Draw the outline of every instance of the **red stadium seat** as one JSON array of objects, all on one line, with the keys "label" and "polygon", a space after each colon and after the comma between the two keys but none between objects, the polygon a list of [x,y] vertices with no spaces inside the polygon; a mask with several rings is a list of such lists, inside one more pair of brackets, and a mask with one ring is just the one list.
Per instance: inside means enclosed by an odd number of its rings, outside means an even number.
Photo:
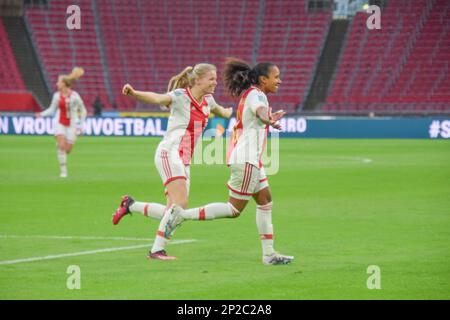
[{"label": "red stadium seat", "polygon": [[336,104],[344,106],[365,101],[372,101],[363,111],[407,111],[411,110],[420,111],[438,111],[445,105],[446,110],[450,112],[450,89],[448,76],[450,56],[447,42],[449,38],[450,26],[448,17],[450,13],[450,3],[445,0],[437,0],[431,7],[426,0],[417,0],[412,3],[406,0],[389,2],[383,10],[382,31],[369,31],[364,24],[367,14],[358,12],[348,33],[348,38],[325,105],[322,110],[332,110]]}]

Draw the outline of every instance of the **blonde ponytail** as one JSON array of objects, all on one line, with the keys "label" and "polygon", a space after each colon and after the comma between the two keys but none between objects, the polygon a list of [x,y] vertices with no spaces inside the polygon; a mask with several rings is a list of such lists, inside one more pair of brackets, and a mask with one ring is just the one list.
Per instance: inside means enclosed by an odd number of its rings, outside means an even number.
[{"label": "blonde ponytail", "polygon": [[167,92],[169,92],[179,88],[183,88],[187,87],[190,83],[190,79],[189,74],[192,72],[193,68],[192,66],[188,66],[180,73],[176,75],[171,78],[168,85]]},{"label": "blonde ponytail", "polygon": [[68,77],[74,81],[78,80],[80,77],[84,75],[84,69],[80,67],[74,67]]},{"label": "blonde ponytail", "polygon": [[84,75],[85,72],[83,68],[81,67],[74,67],[69,75],[62,75],[60,76],[66,85],[67,87],[71,87],[74,82]]},{"label": "blonde ponytail", "polygon": [[212,70],[216,71],[218,69],[214,65],[206,63],[201,63],[194,66],[194,67],[190,66],[186,67],[182,72],[176,75],[171,78],[168,85],[167,92],[173,91],[174,90],[180,88],[192,87],[195,83],[195,79],[198,79],[204,76],[208,72]]}]

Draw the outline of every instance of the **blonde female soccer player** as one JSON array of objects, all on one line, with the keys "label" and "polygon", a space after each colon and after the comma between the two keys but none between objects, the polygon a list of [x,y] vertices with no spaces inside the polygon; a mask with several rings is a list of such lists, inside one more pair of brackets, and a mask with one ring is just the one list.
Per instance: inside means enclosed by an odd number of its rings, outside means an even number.
[{"label": "blonde female soccer player", "polygon": [[240,215],[252,197],[257,203],[256,222],[262,245],[262,263],[269,265],[290,263],[295,257],[280,254],[274,251],[272,217],[272,197],[268,182],[261,159],[266,142],[269,126],[281,129],[278,120],[282,118],[285,113],[281,111],[271,114],[266,94],[276,93],[281,82],[279,69],[275,64],[267,62],[259,63],[253,67],[241,60],[230,58],[225,62],[224,77],[225,85],[232,96],[241,96],[237,112],[237,122],[232,132],[230,147],[227,157],[227,163],[232,171],[228,182],[229,198],[228,203],[212,203],[198,208],[186,210],[174,205],[169,210],[169,218],[165,228],[165,237],[171,237],[177,227],[185,220],[209,220],[221,218],[234,218]]},{"label": "blonde female soccer player", "polygon": [[127,84],[123,87],[123,93],[145,103],[165,106],[170,109],[167,131],[157,148],[154,161],[163,183],[167,200],[167,207],[160,204],[139,202],[127,195],[123,197],[119,207],[113,216],[113,224],[117,224],[124,215],[131,213],[139,213],[161,220],[153,247],[149,253],[149,258],[165,260],[174,260],[174,256],[168,256],[164,249],[167,241],[164,231],[168,216],[165,209],[175,204],[182,208],[187,208],[190,182],[190,171],[189,167],[196,143],[201,136],[206,126],[211,112],[219,116],[229,118],[232,112],[232,108],[223,108],[216,103],[212,95],[217,85],[217,71],[214,65],[202,63],[194,66],[185,68],[182,72],[171,79],[168,88],[168,93],[162,94],[134,90],[131,85]]},{"label": "blonde female soccer player", "polygon": [[78,135],[83,133],[83,127],[87,112],[83,101],[78,93],[72,89],[74,82],[80,78],[84,73],[84,69],[76,66],[69,75],[59,75],[56,85],[58,91],[54,93],[50,107],[44,111],[36,113],[36,117],[40,117],[49,116],[54,114],[54,132],[57,143],[57,156],[60,168],[60,178],[66,178],[68,174],[67,165],[67,156],[72,150]]}]

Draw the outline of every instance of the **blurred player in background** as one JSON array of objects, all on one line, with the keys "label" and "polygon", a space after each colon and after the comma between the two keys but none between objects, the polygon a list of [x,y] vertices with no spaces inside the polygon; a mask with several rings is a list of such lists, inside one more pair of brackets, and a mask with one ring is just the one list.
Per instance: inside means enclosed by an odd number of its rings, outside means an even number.
[{"label": "blurred player in background", "polygon": [[54,132],[57,143],[57,157],[60,168],[60,177],[65,179],[68,175],[67,164],[67,156],[72,150],[78,135],[83,133],[82,129],[86,118],[87,112],[83,101],[78,93],[72,89],[74,82],[84,75],[84,69],[76,66],[69,75],[59,75],[56,85],[58,91],[54,93],[50,107],[44,111],[36,113],[36,117],[41,117],[54,115]]},{"label": "blurred player in background", "polygon": [[113,224],[117,224],[123,216],[129,213],[140,213],[161,220],[153,247],[149,253],[149,258],[167,260],[172,260],[176,258],[168,255],[164,249],[167,242],[163,232],[169,216],[166,209],[175,204],[182,208],[186,208],[188,204],[190,177],[190,163],[196,143],[201,136],[206,126],[211,112],[221,117],[229,118],[232,113],[232,108],[224,108],[217,104],[212,95],[217,85],[217,71],[214,65],[203,63],[194,66],[185,68],[181,73],[171,78],[166,95],[149,92],[136,91],[127,83],[123,88],[123,94],[128,95],[142,102],[168,107],[170,111],[167,130],[156,151],[154,161],[162,180],[167,198],[167,207],[161,204],[140,202],[136,201],[129,196],[124,196],[119,207],[113,216]]},{"label": "blurred player in background", "polygon": [[178,206],[174,205],[169,209],[169,218],[165,228],[165,237],[171,237],[177,227],[185,220],[209,220],[221,218],[234,218],[239,216],[246,206],[252,196],[257,204],[256,217],[256,222],[262,245],[263,256],[262,263],[269,265],[290,263],[295,257],[280,254],[274,251],[272,217],[272,197],[268,182],[261,159],[270,126],[277,129],[282,129],[278,121],[285,113],[281,110],[272,114],[266,94],[276,93],[281,82],[279,69],[276,65],[267,62],[259,63],[253,68],[244,61],[229,57],[225,63],[224,76],[224,82],[231,96],[240,97],[237,113],[237,122],[233,129],[230,146],[227,155],[227,163],[232,171],[228,182],[229,194],[229,199],[227,203],[213,203],[194,209],[184,210]]}]

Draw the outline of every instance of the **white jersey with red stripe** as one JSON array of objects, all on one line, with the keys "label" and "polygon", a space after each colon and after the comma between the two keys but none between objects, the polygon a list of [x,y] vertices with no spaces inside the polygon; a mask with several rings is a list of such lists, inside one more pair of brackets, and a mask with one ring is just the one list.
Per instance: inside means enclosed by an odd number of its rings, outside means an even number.
[{"label": "white jersey with red stripe", "polygon": [[83,101],[80,96],[75,90],[71,90],[68,96],[64,97],[58,92],[54,93],[51,103],[50,107],[44,111],[39,114],[44,117],[54,115],[54,117],[56,124],[60,124],[65,126],[75,128],[77,124],[78,126],[83,127],[87,114],[87,111]]},{"label": "white jersey with red stripe", "polygon": [[268,129],[268,125],[264,124],[256,115],[256,110],[262,106],[269,107],[268,101],[266,96],[261,90],[253,86],[242,94],[237,111],[237,121],[232,133],[229,149],[227,153],[227,165],[248,163],[260,168],[262,167],[261,158],[266,142]]},{"label": "white jersey with red stripe", "polygon": [[168,93],[171,97],[172,101],[170,105],[170,114],[168,122],[167,130],[159,146],[160,149],[166,149],[171,155],[176,151],[184,164],[189,165],[197,142],[208,122],[208,118],[211,111],[215,109],[217,105],[212,95],[208,94],[203,97],[201,102],[197,102],[188,88],[184,89],[177,89]]}]

